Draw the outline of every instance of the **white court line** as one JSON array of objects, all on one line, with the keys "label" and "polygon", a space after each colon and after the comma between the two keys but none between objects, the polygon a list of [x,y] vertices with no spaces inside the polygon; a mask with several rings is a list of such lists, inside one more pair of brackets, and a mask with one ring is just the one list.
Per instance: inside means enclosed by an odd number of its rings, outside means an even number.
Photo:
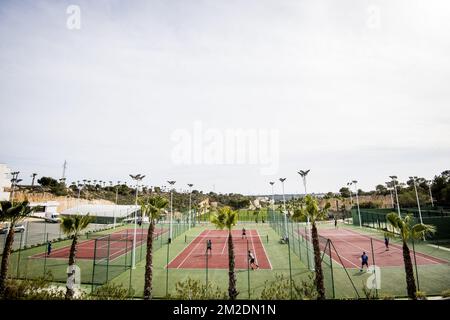
[{"label": "white court line", "polygon": [[271,264],[269,256],[268,256],[265,248],[263,242],[262,244],[261,238],[259,234],[259,232],[257,229],[256,232],[259,238],[260,238],[260,242],[265,254],[266,258],[267,259],[269,263],[270,269],[273,269]]},{"label": "white court line", "polygon": [[[191,255],[195,250],[199,244],[203,243],[203,241],[199,241],[192,249],[188,254],[177,267],[178,270]],[[207,230],[209,231],[204,235],[203,236],[199,235],[198,238],[201,238],[203,240],[209,234],[211,230]],[[173,260],[167,265],[168,268],[168,266]],[[178,255],[174,258],[175,259]],[[195,239],[197,239],[196,237]]]},{"label": "white court line", "polygon": [[[258,262],[258,260],[254,245],[253,241],[252,232],[254,230],[249,230],[251,231],[250,234],[252,246],[252,250],[254,254],[255,258],[255,261],[257,265],[259,265]],[[248,260],[248,257],[247,258]]]},{"label": "white court line", "polygon": [[[433,263],[431,264],[440,264],[440,263],[434,260],[432,260],[424,256],[425,255],[419,252],[416,252],[416,257],[417,255],[420,257],[431,262]],[[366,239],[370,241],[370,237],[352,231],[344,230],[346,231],[352,235],[357,235],[362,238]],[[390,248],[392,248],[396,249],[399,253],[399,254],[403,255],[403,250],[400,246],[395,244],[391,244]],[[381,240],[375,239],[373,240],[381,242]],[[344,240],[340,240],[346,242],[348,242]],[[355,245],[353,245],[356,247],[359,247]],[[410,251],[410,255],[411,257],[411,253]],[[371,250],[366,250],[369,251]]]}]

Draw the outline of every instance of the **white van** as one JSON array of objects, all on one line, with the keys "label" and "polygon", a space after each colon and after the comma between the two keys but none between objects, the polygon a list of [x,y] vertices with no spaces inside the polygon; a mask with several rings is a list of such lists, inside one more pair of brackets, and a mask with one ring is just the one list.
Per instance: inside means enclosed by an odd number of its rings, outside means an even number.
[{"label": "white van", "polygon": [[61,218],[60,218],[58,213],[53,213],[47,212],[45,215],[45,220],[46,222],[55,223],[59,223],[61,222]]}]

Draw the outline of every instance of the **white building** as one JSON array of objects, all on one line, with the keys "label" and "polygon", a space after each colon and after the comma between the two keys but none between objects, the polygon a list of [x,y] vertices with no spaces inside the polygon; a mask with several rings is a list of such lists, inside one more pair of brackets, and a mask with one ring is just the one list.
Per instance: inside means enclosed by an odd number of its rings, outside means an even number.
[{"label": "white building", "polygon": [[8,201],[10,198],[10,192],[6,192],[4,188],[10,188],[11,186],[11,169],[9,168],[4,164],[0,164],[0,201]]},{"label": "white building", "polygon": [[106,205],[90,204],[86,204],[67,209],[60,213],[62,216],[71,215],[88,215],[95,217],[94,223],[112,223],[121,222],[129,219],[135,217],[135,212],[140,210],[140,206],[136,205]]}]

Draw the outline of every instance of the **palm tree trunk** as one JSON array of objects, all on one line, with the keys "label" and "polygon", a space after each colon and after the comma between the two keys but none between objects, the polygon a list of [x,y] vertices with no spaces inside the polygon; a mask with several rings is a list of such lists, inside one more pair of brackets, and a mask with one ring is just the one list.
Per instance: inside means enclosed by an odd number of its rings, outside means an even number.
[{"label": "palm tree trunk", "polygon": [[14,240],[14,232],[15,224],[11,223],[9,231],[6,239],[1,263],[0,282],[0,296],[3,295],[6,289],[6,282],[8,274],[9,262],[9,258],[11,254],[13,244]]},{"label": "palm tree trunk", "polygon": [[318,300],[324,300],[325,298],[324,278],[323,273],[321,262],[321,258],[319,242],[318,233],[315,222],[312,222],[312,237],[314,253],[315,271],[315,281],[316,289],[318,293]]},{"label": "palm tree trunk", "polygon": [[145,268],[144,289],[144,299],[149,301],[152,297],[152,286],[153,268],[152,264],[153,256],[153,241],[154,225],[154,221],[155,220],[151,219],[148,231],[147,240],[146,264]]},{"label": "palm tree trunk", "polygon": [[229,268],[229,286],[228,291],[230,300],[236,300],[238,294],[236,286],[235,264],[234,247],[231,231],[232,230],[229,231],[228,244]]},{"label": "palm tree trunk", "polygon": [[[75,265],[76,250],[77,242],[77,235],[74,235],[70,250],[69,259],[69,270],[72,270],[71,266]],[[73,288],[68,288],[70,287],[66,286],[66,292],[65,299],[72,299],[74,295],[74,291]],[[71,273],[67,273],[68,279],[73,275]]]},{"label": "palm tree trunk", "polygon": [[416,300],[416,292],[417,291],[415,283],[415,279],[414,275],[412,262],[409,248],[406,242],[404,240],[403,242],[403,255],[405,270],[406,277],[407,291],[409,298]]}]

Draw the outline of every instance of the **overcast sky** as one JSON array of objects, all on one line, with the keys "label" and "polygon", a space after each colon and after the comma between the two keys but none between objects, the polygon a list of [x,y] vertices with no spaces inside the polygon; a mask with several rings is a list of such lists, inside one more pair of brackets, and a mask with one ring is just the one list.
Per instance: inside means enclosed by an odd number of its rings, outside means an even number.
[{"label": "overcast sky", "polygon": [[[269,181],[286,176],[286,193],[302,192],[298,169],[311,169],[308,179],[308,190],[314,192],[336,191],[352,179],[357,179],[361,188],[366,190],[386,181],[389,175],[396,174],[402,179],[415,175],[431,178],[450,166],[450,0],[302,1],[298,0],[246,1],[32,1],[0,1],[0,97],[1,119],[0,162],[20,172],[26,183],[31,173],[61,177],[63,160],[68,161],[67,178],[69,182],[84,179],[125,180],[130,172],[147,174],[144,182],[149,185],[164,185],[166,180],[175,179],[179,187],[191,183],[205,191],[255,193],[270,193]],[[261,137],[259,141],[268,151],[273,170],[269,174],[262,169],[268,163],[211,163],[206,161],[183,163],[174,160],[174,153],[180,146],[189,150],[188,139],[176,140],[177,132],[190,136],[203,152],[225,132],[241,129],[275,133],[271,139]],[[66,25],[78,16],[72,11],[66,11],[70,4],[80,7],[80,29],[70,29]],[[196,123],[204,129],[202,135],[195,137]],[[214,130],[212,138],[204,130]],[[223,153],[232,152],[223,146]],[[278,182],[276,192],[282,192]]]}]

